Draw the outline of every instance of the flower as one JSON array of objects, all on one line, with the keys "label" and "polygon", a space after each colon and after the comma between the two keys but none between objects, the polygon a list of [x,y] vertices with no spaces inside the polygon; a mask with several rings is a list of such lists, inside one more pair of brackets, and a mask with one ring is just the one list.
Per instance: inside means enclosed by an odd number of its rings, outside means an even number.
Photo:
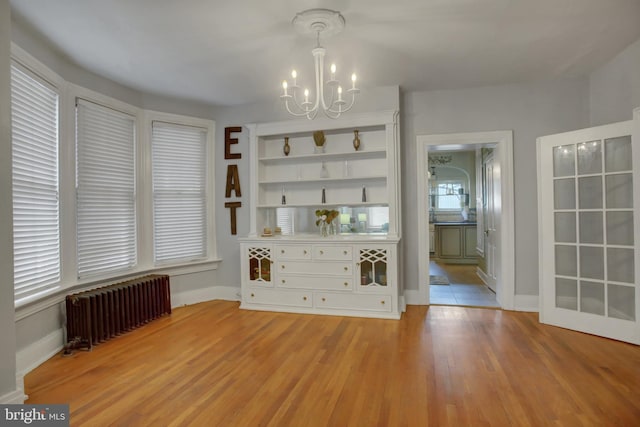
[{"label": "flower", "polygon": [[327,223],[325,224],[330,224],[333,220],[339,216],[339,211],[335,210],[329,210],[323,209],[321,210],[316,210],[315,212],[316,218],[317,216],[316,222],[316,226],[318,226],[323,222]]}]

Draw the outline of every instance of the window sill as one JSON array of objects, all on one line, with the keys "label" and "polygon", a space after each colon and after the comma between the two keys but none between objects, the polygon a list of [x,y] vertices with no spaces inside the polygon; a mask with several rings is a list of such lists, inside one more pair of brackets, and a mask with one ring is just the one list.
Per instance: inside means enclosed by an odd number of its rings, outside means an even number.
[{"label": "window sill", "polygon": [[211,259],[187,264],[165,265],[139,270],[115,276],[86,280],[73,284],[62,285],[52,290],[51,292],[31,301],[26,302],[15,308],[15,321],[23,319],[64,301],[67,295],[101,287],[116,283],[136,277],[151,274],[166,274],[170,276],[176,276],[216,270],[222,259]]}]

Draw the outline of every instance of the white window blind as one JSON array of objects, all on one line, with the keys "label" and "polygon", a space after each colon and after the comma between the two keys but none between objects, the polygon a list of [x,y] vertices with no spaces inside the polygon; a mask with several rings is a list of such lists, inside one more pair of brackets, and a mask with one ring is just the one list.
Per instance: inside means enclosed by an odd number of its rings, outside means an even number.
[{"label": "white window blind", "polygon": [[295,209],[291,208],[276,208],[276,226],[281,228],[282,235],[290,235],[294,234],[295,224],[294,225],[295,217]]},{"label": "white window blind", "polygon": [[136,265],[135,177],[135,117],[79,98],[76,109],[77,195],[77,228],[78,278],[129,269]]},{"label": "white window blind", "polygon": [[152,157],[154,257],[156,263],[161,263],[201,259],[207,257],[206,192],[207,151],[206,146],[207,134],[204,128],[154,121],[152,127]]},{"label": "white window blind", "polygon": [[25,72],[16,63],[11,64],[11,98],[13,222],[14,256],[14,284],[16,305],[28,298],[34,297],[57,287],[60,280],[60,247],[58,185],[58,94],[48,86]]}]

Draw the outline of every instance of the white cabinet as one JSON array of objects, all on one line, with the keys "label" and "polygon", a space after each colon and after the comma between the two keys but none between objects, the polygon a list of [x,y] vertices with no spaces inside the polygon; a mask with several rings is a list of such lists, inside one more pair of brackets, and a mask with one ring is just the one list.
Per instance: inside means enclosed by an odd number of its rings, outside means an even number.
[{"label": "white cabinet", "polygon": [[272,244],[265,244],[265,238],[251,239],[242,239],[241,245],[244,256],[242,261],[243,277],[249,279],[243,282],[241,308],[246,309],[390,318],[400,318],[402,307],[399,294],[397,272],[397,239],[379,239],[374,242],[350,242],[336,242],[326,243],[326,239],[318,238],[293,241],[283,238],[272,238]]},{"label": "white cabinet", "polygon": [[[346,115],[337,120],[324,119],[291,121],[248,125],[250,144],[250,228],[248,237],[241,239],[242,297],[241,308],[247,309],[392,318],[399,318],[404,305],[398,278],[398,248],[401,232],[399,208],[399,135],[397,110],[375,113]],[[338,210],[340,216],[333,222],[341,234],[321,237],[316,222],[315,210]],[[323,131],[326,141],[322,152],[316,151],[313,136],[315,131]],[[274,231],[277,226],[285,232],[281,235],[263,236],[266,228]],[[360,142],[357,149],[352,142],[357,130]],[[283,150],[285,137],[290,149],[287,155]]]}]

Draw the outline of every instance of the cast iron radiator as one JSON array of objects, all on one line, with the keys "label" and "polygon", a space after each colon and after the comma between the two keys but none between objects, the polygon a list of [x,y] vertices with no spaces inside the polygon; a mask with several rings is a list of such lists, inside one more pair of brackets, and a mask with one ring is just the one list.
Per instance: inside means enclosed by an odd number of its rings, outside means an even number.
[{"label": "cast iron radiator", "polygon": [[69,354],[72,349],[79,348],[86,348],[91,350],[93,346],[143,325],[163,315],[171,313],[170,288],[169,275],[149,275],[95,289],[66,296],[67,338],[67,343],[65,347],[65,354]]}]

